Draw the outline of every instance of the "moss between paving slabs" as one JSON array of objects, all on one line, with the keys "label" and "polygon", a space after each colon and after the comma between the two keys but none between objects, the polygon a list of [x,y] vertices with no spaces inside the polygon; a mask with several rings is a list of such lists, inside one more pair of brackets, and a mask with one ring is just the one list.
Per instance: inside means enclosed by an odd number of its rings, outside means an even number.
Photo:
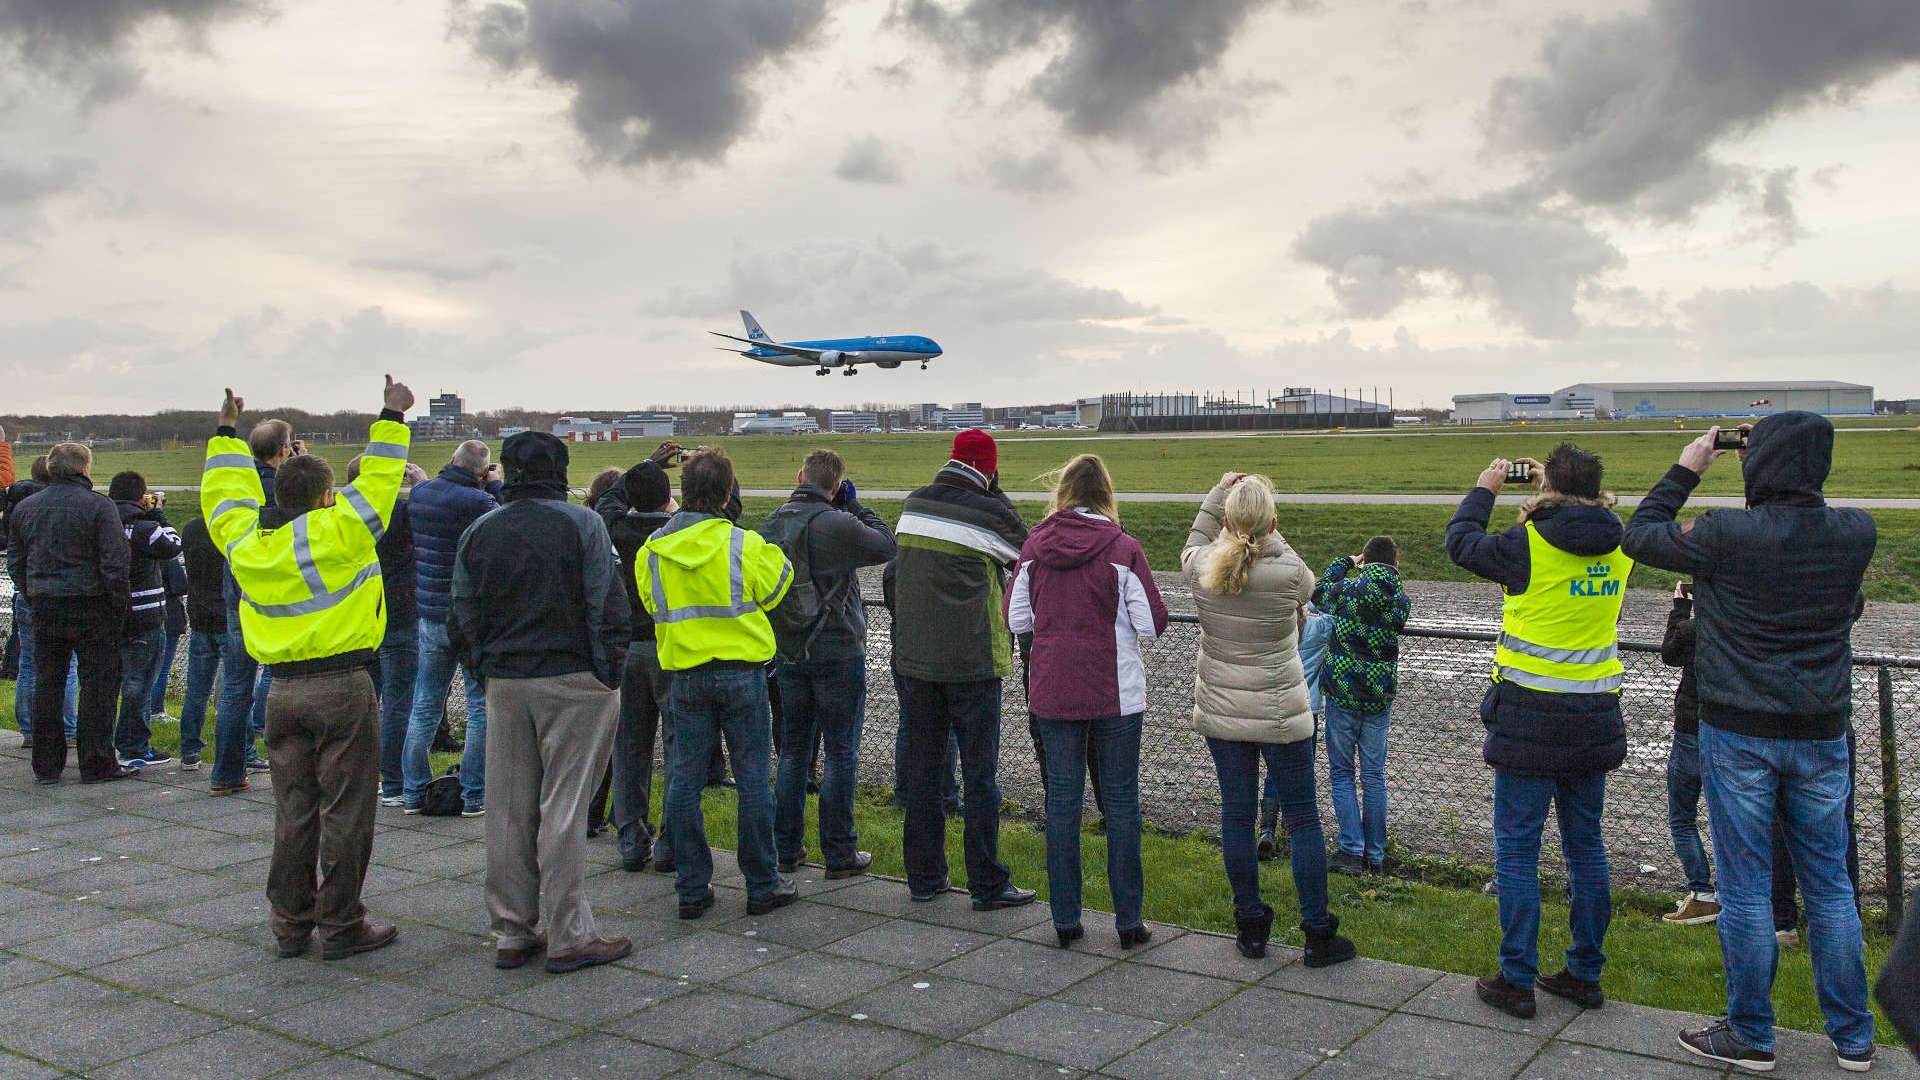
[{"label": "moss between paving slabs", "polygon": [[[1448,887],[1400,877],[1358,879],[1335,876],[1331,882],[1332,908],[1363,956],[1463,974],[1486,974],[1496,971],[1499,935],[1496,901],[1478,892],[1485,870],[1457,864],[1399,858],[1396,851],[1392,863],[1428,878],[1463,883]],[[1606,943],[1608,963],[1603,982],[1609,998],[1665,1009],[1717,1015],[1725,1004],[1719,942],[1712,927],[1668,927],[1657,916],[1671,902],[1665,897],[1617,890],[1615,915]],[[1216,844],[1203,835],[1174,836],[1149,830],[1144,837],[1145,915],[1149,920],[1230,933],[1233,929],[1231,900]],[[873,853],[876,873],[902,876],[901,817],[884,789],[862,788],[854,811],[860,847]],[[1814,995],[1808,950],[1802,947],[1782,951],[1774,998],[1780,1026],[1820,1033],[1823,1021]],[[1012,816],[1002,821],[1001,854],[1018,884],[1047,893],[1044,838],[1035,822]],[[1296,901],[1285,857],[1263,864],[1263,893],[1278,913],[1275,938],[1299,946]],[[1089,909],[1110,910],[1103,835],[1090,829],[1083,838],[1084,902]],[[710,788],[703,799],[710,842],[729,847],[736,829],[735,798],[731,789]],[[1568,944],[1566,906],[1550,898],[1543,903],[1542,970],[1556,970]],[[948,829],[948,859],[956,886],[964,883],[965,869],[958,821]],[[1872,977],[1884,962],[1892,939],[1876,929],[1867,936],[1867,968]],[[153,744],[172,753],[177,750],[177,726],[156,723]],[[13,727],[11,683],[0,683],[0,726]],[[816,799],[809,797],[807,848],[818,857]],[[1882,1016],[1878,1026],[1880,1041],[1898,1046],[1897,1038]],[[1111,927],[1089,919],[1089,934],[1111,934]],[[436,772],[458,758],[434,754]]]}]

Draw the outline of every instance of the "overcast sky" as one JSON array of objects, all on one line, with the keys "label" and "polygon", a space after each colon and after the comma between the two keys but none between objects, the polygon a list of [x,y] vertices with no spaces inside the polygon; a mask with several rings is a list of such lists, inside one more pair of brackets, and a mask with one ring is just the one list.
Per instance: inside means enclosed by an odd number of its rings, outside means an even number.
[{"label": "overcast sky", "polygon": [[[227,383],[260,404],[370,408],[383,370],[483,409],[981,400],[1003,405],[1132,390],[1392,386],[1399,404],[1445,405],[1454,392],[1548,390],[1587,379],[1828,377],[1874,384],[1883,396],[1920,396],[1920,10],[1914,0],[1355,0],[174,0],[0,0],[0,412],[213,408]],[[703,330],[737,331],[744,306],[781,339],[920,332],[947,350],[933,367],[820,378],[715,352]]]}]

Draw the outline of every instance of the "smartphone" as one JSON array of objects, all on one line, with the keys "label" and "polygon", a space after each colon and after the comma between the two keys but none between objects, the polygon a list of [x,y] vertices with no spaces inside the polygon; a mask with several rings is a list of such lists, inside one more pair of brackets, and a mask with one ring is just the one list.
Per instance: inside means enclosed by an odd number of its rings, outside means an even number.
[{"label": "smartphone", "polygon": [[1693,587],[1691,582],[1680,582],[1678,587],[1681,594],[1690,600],[1693,596]]},{"label": "smartphone", "polygon": [[1516,461],[1510,464],[1506,476],[1506,482],[1513,483],[1532,483],[1532,467],[1528,463]]},{"label": "smartphone", "polygon": [[1735,451],[1747,449],[1749,432],[1735,428],[1722,428],[1716,433],[1713,445],[1713,449],[1721,451]]}]

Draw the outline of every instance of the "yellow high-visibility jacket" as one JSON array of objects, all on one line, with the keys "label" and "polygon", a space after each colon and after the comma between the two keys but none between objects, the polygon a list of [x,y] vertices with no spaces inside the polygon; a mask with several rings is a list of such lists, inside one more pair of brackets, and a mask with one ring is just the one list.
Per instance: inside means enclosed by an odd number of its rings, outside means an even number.
[{"label": "yellow high-visibility jacket", "polygon": [[376,544],[390,522],[410,447],[410,430],[398,421],[376,420],[357,481],[339,489],[334,504],[279,523],[274,509],[262,514],[263,489],[247,444],[238,438],[221,436],[209,441],[201,491],[202,512],[215,543],[224,551],[241,593],[240,626],[248,653],[264,664],[289,664],[378,649],[385,632],[386,614]]},{"label": "yellow high-visibility jacket", "polygon": [[792,581],[793,568],[780,548],[718,516],[681,524],[681,514],[642,546],[634,561],[638,595],[655,622],[658,662],[664,671],[686,670],[717,660],[757,663],[773,658],[775,636],[765,612],[782,602]]}]

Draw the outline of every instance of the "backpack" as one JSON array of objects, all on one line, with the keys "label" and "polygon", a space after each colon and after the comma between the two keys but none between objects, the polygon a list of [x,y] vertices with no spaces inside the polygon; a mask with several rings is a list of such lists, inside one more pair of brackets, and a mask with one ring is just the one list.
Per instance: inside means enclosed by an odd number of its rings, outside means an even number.
[{"label": "backpack", "polygon": [[780,659],[792,661],[806,661],[812,643],[853,579],[852,575],[831,593],[822,598],[811,575],[810,554],[810,528],[815,518],[835,508],[819,502],[790,503],[777,509],[763,522],[758,531],[763,538],[783,551],[793,568],[793,580],[783,600],[766,614],[775,633]]},{"label": "backpack", "polygon": [[459,816],[464,807],[461,783],[458,775],[459,765],[449,765],[447,773],[432,780],[423,788],[420,813],[426,816]]}]

